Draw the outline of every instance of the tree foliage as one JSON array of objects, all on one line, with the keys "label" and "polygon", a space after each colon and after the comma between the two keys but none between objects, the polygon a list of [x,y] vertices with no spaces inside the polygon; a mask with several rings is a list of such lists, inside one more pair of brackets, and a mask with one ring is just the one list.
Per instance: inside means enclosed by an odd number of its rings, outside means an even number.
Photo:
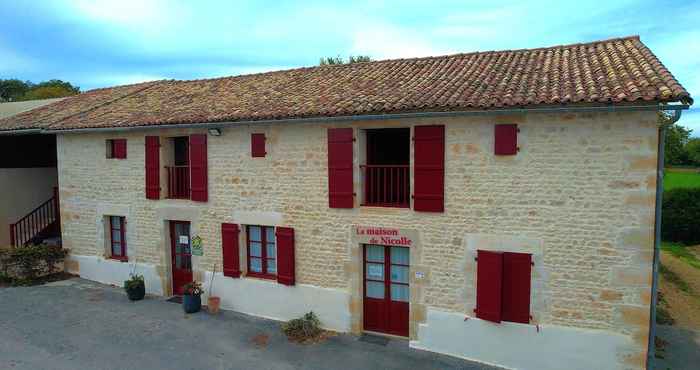
[{"label": "tree foliage", "polygon": [[320,58],[319,66],[320,65],[322,66],[329,65],[352,64],[353,63],[369,62],[372,61],[371,57],[366,55],[358,55],[356,56],[350,55],[346,61],[339,55],[335,57],[324,57]]},{"label": "tree foliage", "polygon": [[29,81],[23,81],[16,79],[0,79],[0,102],[6,102],[21,101],[41,99],[56,98],[74,95],[80,93],[80,88],[62,80],[53,79],[35,84]]}]

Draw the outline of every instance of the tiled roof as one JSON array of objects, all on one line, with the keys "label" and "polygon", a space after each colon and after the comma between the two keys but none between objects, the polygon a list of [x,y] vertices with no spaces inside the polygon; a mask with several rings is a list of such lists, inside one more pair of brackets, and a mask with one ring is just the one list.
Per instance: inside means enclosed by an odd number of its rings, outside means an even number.
[{"label": "tiled roof", "polygon": [[187,81],[165,81],[141,88],[132,87],[123,97],[80,114],[65,115],[60,119],[50,118],[49,129],[95,128],[300,118],[427,111],[490,109],[576,103],[599,104],[692,101],[689,94],[643,43],[636,36],[589,43],[508,51],[496,51],[304,68],[224,78]]}]

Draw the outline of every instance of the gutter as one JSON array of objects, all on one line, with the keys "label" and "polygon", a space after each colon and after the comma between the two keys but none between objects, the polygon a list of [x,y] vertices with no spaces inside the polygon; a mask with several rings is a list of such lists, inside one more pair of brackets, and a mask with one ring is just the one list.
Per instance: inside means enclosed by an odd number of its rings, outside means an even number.
[{"label": "gutter", "polygon": [[[661,236],[662,206],[664,186],[663,182],[664,174],[666,124],[659,126],[658,142],[657,169],[655,207],[655,218],[654,231],[655,235],[652,274],[651,298],[649,332],[647,356],[646,368],[651,370],[655,356],[656,318],[656,312],[658,296],[659,264],[660,258]],[[674,114],[671,119],[669,126],[680,120],[682,110],[674,110]]]},{"label": "gutter", "polygon": [[650,104],[648,105],[618,105],[596,106],[549,107],[541,108],[502,109],[488,110],[420,112],[359,115],[327,117],[316,117],[285,119],[250,120],[240,121],[230,121],[203,123],[169,124],[120,127],[90,128],[62,129],[43,129],[40,133],[49,134],[129,131],[155,129],[186,128],[220,128],[230,126],[277,123],[313,123],[346,122],[370,120],[404,119],[409,118],[442,118],[451,117],[509,115],[536,113],[582,113],[651,111],[668,110],[678,111],[689,109],[689,105],[685,104],[669,105]]}]

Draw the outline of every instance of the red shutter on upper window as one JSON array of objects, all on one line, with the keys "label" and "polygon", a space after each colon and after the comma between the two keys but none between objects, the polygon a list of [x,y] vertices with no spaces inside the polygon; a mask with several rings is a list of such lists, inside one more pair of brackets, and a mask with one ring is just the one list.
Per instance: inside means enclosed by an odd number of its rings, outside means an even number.
[{"label": "red shutter on upper window", "polygon": [[160,185],[160,164],[159,157],[160,151],[159,136],[145,136],[145,166],[146,172],[145,176],[146,186],[146,195],[147,199],[159,199],[161,190]]},{"label": "red shutter on upper window", "polygon": [[127,157],[127,140],[125,139],[115,139],[111,141],[113,146],[112,150],[113,158],[122,159],[126,159]]},{"label": "red shutter on upper window", "polygon": [[415,144],[414,153],[414,210],[418,211],[435,212],[444,212],[444,169],[445,135],[444,126],[416,126],[414,129],[414,140]]},{"label": "red shutter on upper window", "polygon": [[190,135],[189,142],[191,193],[191,200],[195,201],[206,202],[208,199],[208,178],[207,155],[207,138],[206,134],[196,134]]},{"label": "red shutter on upper window", "polygon": [[522,323],[529,323],[530,319],[530,300],[531,278],[531,254],[519,253],[503,252],[503,269],[502,320],[506,321]]},{"label": "red shutter on upper window", "polygon": [[482,319],[495,322],[500,323],[502,319],[502,282],[503,260],[503,254],[500,252],[478,250],[477,263],[477,289],[476,316]]},{"label": "red shutter on upper window", "polygon": [[239,229],[238,224],[222,223],[221,229],[222,241],[223,275],[235,278],[239,278],[241,273],[240,269],[239,252]]},{"label": "red shutter on upper window", "polygon": [[261,133],[253,133],[251,136],[251,151],[252,157],[265,157],[266,153],[266,139],[265,134]]},{"label": "red shutter on upper window", "polygon": [[495,144],[494,149],[495,155],[513,155],[517,154],[518,150],[517,142],[518,128],[517,124],[496,124],[494,131],[494,140]]},{"label": "red shutter on upper window", "polygon": [[336,128],[334,129],[328,129],[328,174],[329,196],[329,208],[353,208],[354,204],[353,177],[353,128]]},{"label": "red shutter on upper window", "polygon": [[295,285],[295,262],[294,229],[286,227],[276,227],[276,234],[277,256],[277,279],[279,283],[287,285]]}]

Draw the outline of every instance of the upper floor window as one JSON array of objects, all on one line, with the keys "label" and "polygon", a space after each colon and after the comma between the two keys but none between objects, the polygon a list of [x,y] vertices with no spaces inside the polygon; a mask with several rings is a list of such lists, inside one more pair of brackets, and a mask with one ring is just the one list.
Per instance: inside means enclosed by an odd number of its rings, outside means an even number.
[{"label": "upper floor window", "polygon": [[124,260],[128,260],[126,246],[125,217],[117,216],[108,216],[110,234],[109,236],[110,240],[111,258],[115,259]]},{"label": "upper floor window", "polygon": [[190,176],[189,153],[189,137],[175,137],[170,139],[170,148],[172,154],[168,162],[172,165],[166,165],[168,188],[168,198],[173,199],[190,199]]},{"label": "upper floor window", "polygon": [[269,278],[274,278],[277,272],[277,254],[275,238],[275,231],[274,227],[266,226],[252,226],[247,226],[247,251],[248,275]]},{"label": "upper floor window", "polygon": [[107,139],[106,142],[106,158],[123,159],[127,158],[127,139]]},{"label": "upper floor window", "polygon": [[363,171],[363,177],[364,195],[362,204],[368,206],[403,207],[409,207],[410,201],[410,128],[392,128],[390,129],[370,129],[365,131],[366,143],[366,164],[361,166]]}]

